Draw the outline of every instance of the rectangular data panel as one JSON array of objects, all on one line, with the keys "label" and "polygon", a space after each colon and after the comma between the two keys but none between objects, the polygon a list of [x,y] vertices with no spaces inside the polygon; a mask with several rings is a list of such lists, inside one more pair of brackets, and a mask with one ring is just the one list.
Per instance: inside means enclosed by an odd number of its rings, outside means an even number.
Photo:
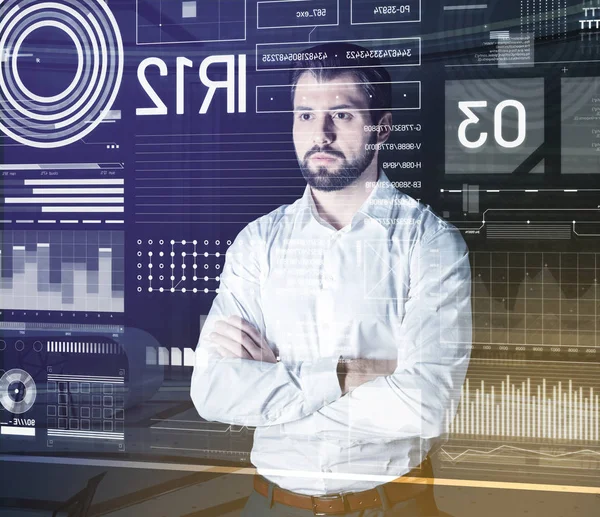
[{"label": "rectangular data panel", "polygon": [[562,122],[561,127],[562,155],[562,174],[600,174],[600,78],[594,77],[588,78],[578,77],[562,79]]},{"label": "rectangular data panel", "polygon": [[421,0],[351,0],[351,24],[356,25],[369,24],[392,23],[421,22]]},{"label": "rectangular data panel", "polygon": [[[421,66],[421,38],[390,38],[388,39],[372,39],[344,41],[338,43],[355,43],[365,48],[365,50],[346,50],[346,59],[355,60],[371,58],[379,59],[382,67],[413,66]],[[256,65],[257,71],[274,70],[286,70],[293,69],[296,62],[301,61],[308,61],[316,59],[327,59],[326,52],[313,53],[305,51],[311,44],[304,42],[292,42],[288,43],[278,43],[256,44],[256,51],[257,58]],[[322,41],[321,43],[335,43],[338,41]]]},{"label": "rectangular data panel", "polygon": [[47,418],[48,436],[56,440],[98,440],[123,441],[125,437],[125,399],[124,378],[116,376],[70,375],[52,373],[48,375]]},{"label": "rectangular data panel", "polygon": [[301,27],[332,26],[337,26],[339,23],[339,0],[294,0],[290,1],[282,0],[274,0],[270,1],[259,1],[257,5],[257,29],[277,29]]},{"label": "rectangular data panel", "polygon": [[171,44],[191,42],[210,42],[237,41],[246,39],[246,0],[187,0],[183,1],[145,0],[137,0],[137,26],[136,41],[138,45],[153,44]]},{"label": "rectangular data panel", "polygon": [[446,134],[445,149],[447,174],[490,174],[541,173],[544,169],[544,78],[502,78],[485,80],[455,80],[446,82],[446,97],[445,122]]},{"label": "rectangular data panel", "polygon": [[124,224],[125,206],[125,170],[122,163],[67,163],[10,163],[0,164],[3,186],[0,196],[0,204],[3,210],[2,221],[6,224],[12,223],[21,224],[54,224],[58,223],[79,224]]},{"label": "rectangular data panel", "polygon": [[81,311],[122,313],[124,309],[124,237],[121,231],[76,231],[54,230],[48,231],[26,230],[0,231],[0,310],[28,310],[77,312]]},{"label": "rectangular data panel", "polygon": [[[257,86],[256,93],[256,109],[257,113],[285,113],[294,111],[291,101],[292,95],[292,85],[275,85],[273,86]],[[408,82],[392,82],[392,93],[393,105],[383,107],[380,109],[391,110],[417,110],[421,108],[421,83],[417,81],[410,81]],[[332,87],[338,89],[343,85],[337,82],[332,84]],[[346,83],[348,86],[361,85],[361,83]],[[321,89],[325,86],[319,85]],[[358,111],[368,111],[366,110],[355,110]]]}]

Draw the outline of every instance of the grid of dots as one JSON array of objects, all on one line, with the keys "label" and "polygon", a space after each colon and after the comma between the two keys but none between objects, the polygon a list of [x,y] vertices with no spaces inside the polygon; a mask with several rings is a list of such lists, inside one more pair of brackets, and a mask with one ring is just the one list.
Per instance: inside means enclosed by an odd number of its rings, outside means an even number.
[{"label": "grid of dots", "polygon": [[213,241],[206,240],[167,240],[161,239],[157,241],[150,239],[146,241],[138,239],[137,268],[138,292],[161,293],[185,293],[198,294],[219,293],[218,286],[227,248],[232,244],[231,240],[222,241],[218,239]]}]

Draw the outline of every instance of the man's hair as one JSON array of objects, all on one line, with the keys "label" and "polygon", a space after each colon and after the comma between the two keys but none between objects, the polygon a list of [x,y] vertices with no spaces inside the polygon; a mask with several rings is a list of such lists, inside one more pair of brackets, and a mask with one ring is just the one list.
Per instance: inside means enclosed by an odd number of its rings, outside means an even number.
[{"label": "man's hair", "polygon": [[373,123],[377,123],[383,114],[388,111],[392,104],[391,78],[387,69],[382,66],[379,59],[372,56],[369,50],[358,45],[344,42],[332,42],[318,45],[302,51],[302,55],[313,58],[295,62],[291,77],[292,89],[291,93],[293,102],[298,81],[304,73],[311,73],[318,82],[330,81],[345,73],[353,73],[369,101],[369,107]]}]

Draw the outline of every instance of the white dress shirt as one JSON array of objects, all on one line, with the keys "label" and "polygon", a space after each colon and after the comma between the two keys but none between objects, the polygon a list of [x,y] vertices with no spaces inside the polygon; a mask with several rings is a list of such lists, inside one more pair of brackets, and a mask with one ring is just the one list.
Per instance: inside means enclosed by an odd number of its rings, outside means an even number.
[{"label": "white dress shirt", "polygon": [[[319,216],[308,185],[302,198],[249,223],[240,233],[227,252],[218,293],[200,334],[190,393],[200,415],[207,420],[256,427],[251,460],[263,476],[286,489],[311,496],[368,489],[401,476],[420,463],[447,429],[445,415],[453,400],[456,409],[470,356],[471,338],[470,270],[467,247],[459,232],[425,206],[395,189],[382,171],[375,186],[348,226],[338,231]],[[237,314],[259,329],[281,360],[274,363],[220,357],[207,337],[216,321]],[[377,376],[342,397],[336,369],[339,358],[397,359],[399,365],[393,375]]]}]

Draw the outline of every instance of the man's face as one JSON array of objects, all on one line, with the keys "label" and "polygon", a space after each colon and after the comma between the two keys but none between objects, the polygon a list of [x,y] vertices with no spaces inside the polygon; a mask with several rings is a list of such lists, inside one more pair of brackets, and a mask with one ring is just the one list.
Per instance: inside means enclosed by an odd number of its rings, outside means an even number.
[{"label": "man's face", "polygon": [[367,96],[359,84],[347,84],[359,82],[353,73],[343,73],[329,81],[319,82],[311,72],[302,74],[297,84],[294,99],[294,113],[293,136],[296,153],[303,175],[309,185],[318,190],[327,191],[341,190],[358,179],[373,160],[376,153],[375,146],[377,139],[377,132],[365,132],[364,126],[372,124]]}]

